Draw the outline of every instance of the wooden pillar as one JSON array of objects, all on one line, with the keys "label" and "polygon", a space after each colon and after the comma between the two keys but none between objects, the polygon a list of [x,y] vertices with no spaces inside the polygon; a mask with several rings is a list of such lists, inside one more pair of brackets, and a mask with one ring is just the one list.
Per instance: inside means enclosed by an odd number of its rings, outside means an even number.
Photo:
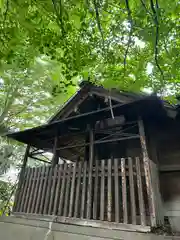
[{"label": "wooden pillar", "polygon": [[56,136],[54,140],[53,154],[52,161],[52,167],[55,167],[56,164],[58,164],[58,153],[57,149],[58,143],[58,137]]},{"label": "wooden pillar", "polygon": [[92,200],[92,170],[93,166],[94,152],[94,131],[92,127],[90,127],[89,136],[90,141],[89,150],[89,161],[88,176],[88,180],[87,197],[87,219],[90,219],[91,217]]},{"label": "wooden pillar", "polygon": [[149,203],[150,216],[151,226],[156,226],[156,219],[155,204],[154,187],[153,189],[151,170],[151,161],[148,154],[146,140],[143,121],[142,119],[139,119],[138,122],[140,138],[141,145],[143,158],[144,167],[146,183],[147,190],[147,194]]},{"label": "wooden pillar", "polygon": [[[15,196],[15,198],[14,203],[15,203],[13,207],[13,212],[14,212],[18,209],[21,202],[21,199],[19,199],[21,189],[24,179],[25,169],[27,165],[28,158],[29,156],[30,146],[29,144],[26,148],[25,154],[24,157],[23,162],[20,173],[19,178],[17,190]],[[22,204],[24,204],[23,202]]]}]

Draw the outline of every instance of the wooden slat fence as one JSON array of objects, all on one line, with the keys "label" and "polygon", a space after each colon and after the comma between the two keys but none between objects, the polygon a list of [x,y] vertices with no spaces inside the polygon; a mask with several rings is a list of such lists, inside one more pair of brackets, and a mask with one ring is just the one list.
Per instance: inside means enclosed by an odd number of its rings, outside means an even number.
[{"label": "wooden slat fence", "polygon": [[15,203],[14,212],[25,213],[31,213],[47,215],[56,215],[60,216],[99,220],[112,222],[123,223],[138,225],[150,225],[150,214],[147,196],[143,161],[139,158],[130,158],[96,160],[92,165],[86,161],[82,162],[78,161],[74,163],[66,163],[53,167],[45,166],[37,168],[28,168],[25,170],[24,181],[16,196],[17,202]]}]

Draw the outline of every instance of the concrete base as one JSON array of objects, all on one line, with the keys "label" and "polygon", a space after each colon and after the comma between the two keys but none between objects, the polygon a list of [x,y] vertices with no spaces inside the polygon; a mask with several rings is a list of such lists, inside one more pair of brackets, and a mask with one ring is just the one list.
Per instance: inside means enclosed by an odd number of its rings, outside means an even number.
[{"label": "concrete base", "polygon": [[80,226],[73,225],[67,224],[53,223],[48,220],[34,220],[26,218],[21,218],[10,216],[12,217],[0,217],[0,240],[21,240],[19,239],[26,240],[100,240],[105,239],[114,240],[112,239],[123,240],[125,239],[130,240],[153,240],[176,239],[180,239],[180,238],[176,237],[159,236],[154,234],[133,232],[116,230],[105,229],[99,228]]}]

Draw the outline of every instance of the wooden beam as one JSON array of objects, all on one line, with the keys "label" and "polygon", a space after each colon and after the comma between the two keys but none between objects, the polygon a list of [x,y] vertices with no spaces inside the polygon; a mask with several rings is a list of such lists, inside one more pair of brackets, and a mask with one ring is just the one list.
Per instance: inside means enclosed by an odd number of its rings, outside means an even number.
[{"label": "wooden beam", "polygon": [[151,169],[150,162],[151,160],[149,158],[147,149],[145,133],[144,129],[144,125],[142,119],[139,119],[138,122],[140,137],[141,146],[142,150],[144,166],[145,175],[147,192],[149,204],[150,216],[151,226],[156,226],[156,218],[155,203],[155,199],[153,186],[152,182]]},{"label": "wooden beam", "polygon": [[[94,145],[96,144],[100,144],[104,143],[113,142],[127,140],[134,139],[138,139],[139,137],[139,135],[135,135],[135,136],[122,137],[113,139],[103,140],[98,140],[94,141]],[[91,143],[87,143],[83,144],[79,144],[67,146],[58,148],[57,150],[62,150],[66,149],[75,148],[87,146],[91,145],[89,144]]]}]

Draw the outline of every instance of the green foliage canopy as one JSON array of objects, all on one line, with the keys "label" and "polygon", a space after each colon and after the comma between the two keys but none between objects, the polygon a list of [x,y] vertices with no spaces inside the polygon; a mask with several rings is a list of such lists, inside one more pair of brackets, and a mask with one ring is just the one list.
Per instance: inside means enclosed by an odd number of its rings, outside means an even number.
[{"label": "green foliage canopy", "polygon": [[58,63],[59,69],[58,75],[59,75],[58,83],[62,83],[66,86],[75,84],[74,77],[85,78],[90,77],[98,84],[103,83],[105,87],[114,87],[134,91],[138,91],[147,86],[157,92],[167,91],[167,88],[177,92],[179,91],[179,75],[180,63],[179,59],[180,49],[180,22],[179,18],[180,6],[179,0],[169,1],[171,0],[124,0],[120,1],[112,0],[105,0],[101,1],[97,0],[41,0],[37,1],[31,0],[0,0],[1,15],[0,24],[1,28],[0,39],[0,49],[1,68],[6,64],[15,64],[17,68],[25,69],[31,65],[35,57],[45,55]]}]

